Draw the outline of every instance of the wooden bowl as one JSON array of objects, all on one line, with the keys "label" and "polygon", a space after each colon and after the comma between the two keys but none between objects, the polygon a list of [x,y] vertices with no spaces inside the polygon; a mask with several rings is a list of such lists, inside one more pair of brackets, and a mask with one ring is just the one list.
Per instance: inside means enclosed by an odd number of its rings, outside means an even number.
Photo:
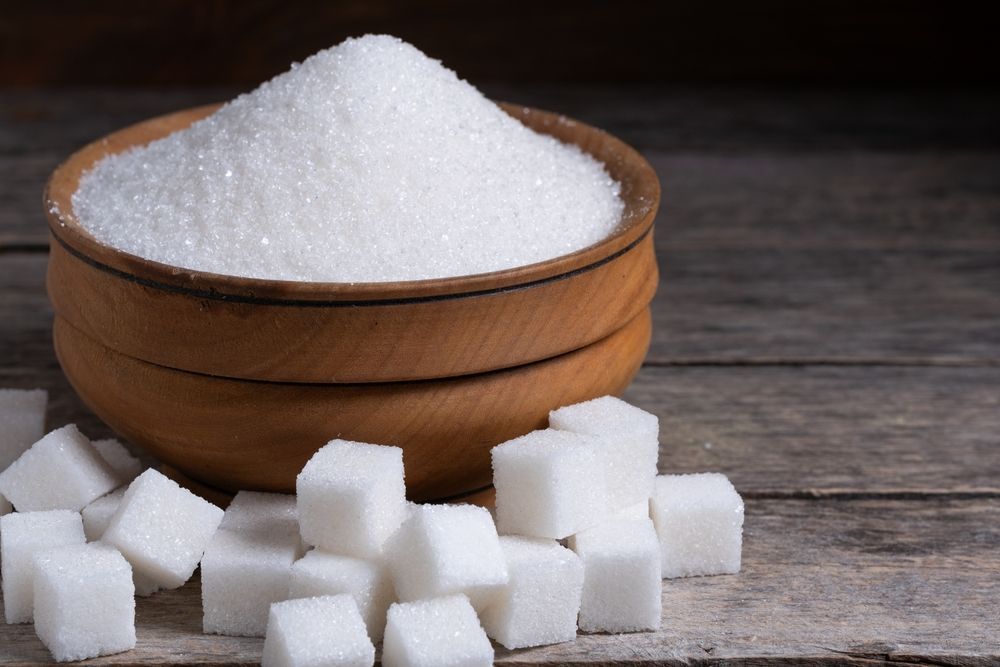
[{"label": "wooden bowl", "polygon": [[318,283],[260,280],[213,274],[160,264],[102,245],[80,226],[70,201],[82,174],[103,156],[163,137],[211,113],[216,105],[186,110],[134,125],[86,146],[57,168],[46,187],[44,206],[53,238],[46,285],[57,317],[54,332],[57,353],[68,378],[89,406],[114,429],[191,478],[226,489],[293,490],[295,474],[313,451],[334,436],[403,446],[410,493],[416,499],[440,498],[489,484],[489,447],[544,424],[547,410],[569,402],[623,390],[637,371],[649,344],[649,307],[658,282],[651,230],[660,194],[655,172],[633,149],[604,132],[551,113],[507,105],[504,110],[531,127],[577,145],[600,160],[621,184],[625,210],[619,229],[604,241],[569,255],[515,269],[455,278],[387,283]]}]

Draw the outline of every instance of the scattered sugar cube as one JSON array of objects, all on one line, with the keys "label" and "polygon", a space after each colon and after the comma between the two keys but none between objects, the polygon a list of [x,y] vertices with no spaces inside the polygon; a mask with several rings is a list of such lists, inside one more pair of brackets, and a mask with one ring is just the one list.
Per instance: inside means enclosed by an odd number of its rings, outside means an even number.
[{"label": "scattered sugar cube", "polygon": [[346,594],[352,595],[364,620],[369,637],[376,642],[382,641],[387,610],[390,604],[395,601],[395,592],[390,573],[384,564],[329,553],[317,548],[292,565],[289,599],[327,595]]},{"label": "scattered sugar cube", "polygon": [[622,519],[646,519],[650,518],[649,503],[649,498],[645,500],[626,506],[614,512],[612,516]]},{"label": "scattered sugar cube", "polygon": [[503,533],[561,539],[601,521],[609,512],[603,459],[600,453],[600,443],[590,436],[549,429],[535,431],[496,446],[492,451],[498,529]]},{"label": "scattered sugar cube", "polygon": [[138,572],[162,587],[168,589],[180,587],[190,578],[223,517],[223,510],[184,489],[154,469],[148,469],[132,482],[125,493],[120,506],[101,539],[118,548]]},{"label": "scattered sugar cube", "polygon": [[13,507],[11,504],[4,496],[0,495],[0,516],[2,516],[10,513],[13,511]]},{"label": "scattered sugar cube", "polygon": [[118,481],[113,471],[101,457],[86,437],[82,435],[75,425],[67,425],[44,436],[26,451],[0,475],[0,492],[21,512],[67,509],[78,512],[94,500],[118,487]]},{"label": "scattered sugar cube", "polygon": [[131,567],[122,555],[114,548],[98,543],[46,550],[34,559],[35,632],[57,661],[73,661],[118,653],[134,648],[136,643],[134,594]]},{"label": "scattered sugar cube", "polygon": [[353,597],[344,594],[290,600],[273,604],[270,609],[263,652],[262,667],[370,667],[374,664],[375,649],[365,630],[365,626]]},{"label": "scattered sugar cube", "polygon": [[656,477],[654,494],[651,501],[651,515],[658,534],[662,557],[662,577],[667,578],[691,576],[738,573],[741,566],[742,530],[744,519],[744,504],[736,490],[725,475],[717,473],[669,475]]},{"label": "scattered sugar cube", "polygon": [[245,530],[232,530],[222,528],[215,533],[201,561],[201,574],[204,632],[223,635],[264,637],[267,627],[270,604],[288,599],[291,568],[299,554],[300,541],[297,534],[277,531]]},{"label": "scattered sugar cube", "polygon": [[[123,487],[94,501],[84,509],[82,513],[84,530],[88,541],[93,542],[100,540],[118,509],[124,496],[125,488]],[[160,586],[154,581],[137,571],[133,570],[133,580],[136,596],[147,597],[160,590]]]},{"label": "scattered sugar cube", "polygon": [[659,425],[657,417],[614,396],[605,396],[595,399],[560,408],[549,413],[550,428],[596,436],[606,443],[605,452],[609,502],[612,508],[621,508],[648,500],[652,492],[653,480],[657,473]]},{"label": "scattered sugar cube", "polygon": [[84,544],[86,540],[80,514],[69,510],[51,510],[53,511],[11,513],[0,518],[0,567],[5,617],[7,623],[26,623],[32,621],[33,579],[32,560],[36,554],[49,548]]},{"label": "scattered sugar cube", "polygon": [[45,413],[48,395],[45,390],[0,389],[0,471],[5,470],[33,444],[42,438],[44,434]]},{"label": "scattered sugar cube", "polygon": [[84,508],[82,512],[83,525],[87,541],[91,542],[100,540],[118,509],[124,496],[126,488],[122,487],[95,500]]},{"label": "scattered sugar cube", "polygon": [[584,577],[583,565],[575,553],[552,540],[511,536],[501,536],[500,541],[509,575],[509,581],[501,593],[480,615],[486,633],[508,649],[513,649],[569,641],[575,639]]},{"label": "scattered sugar cube", "polygon": [[405,603],[395,603],[389,608],[382,654],[383,667],[437,667],[445,665],[468,667],[490,667],[493,663],[494,654],[492,646],[469,601],[463,594]]},{"label": "scattered sugar cube", "polygon": [[579,622],[580,629],[589,632],[608,632],[617,633],[659,629],[661,621],[661,575],[659,543],[652,523],[649,519],[633,520],[611,520],[573,536],[569,545],[579,556],[584,565],[584,580]]},{"label": "scattered sugar cube", "polygon": [[232,530],[262,530],[299,533],[299,527],[295,495],[286,494],[239,491],[226,509],[220,528]]},{"label": "scattered sugar cube", "polygon": [[407,516],[402,452],[401,448],[338,440],[333,440],[314,454],[297,477],[298,513],[302,537],[306,543],[337,553],[363,558],[375,557],[381,553],[383,545]]},{"label": "scattered sugar cube", "polygon": [[103,439],[92,442],[94,447],[118,476],[120,485],[127,485],[143,472],[144,467],[139,459],[130,453],[128,449],[116,439]]},{"label": "scattered sugar cube", "polygon": [[393,537],[385,552],[398,598],[404,602],[459,593],[466,594],[477,608],[483,608],[507,581],[507,571],[493,519],[486,509],[472,505],[421,505],[413,509],[410,516]]}]

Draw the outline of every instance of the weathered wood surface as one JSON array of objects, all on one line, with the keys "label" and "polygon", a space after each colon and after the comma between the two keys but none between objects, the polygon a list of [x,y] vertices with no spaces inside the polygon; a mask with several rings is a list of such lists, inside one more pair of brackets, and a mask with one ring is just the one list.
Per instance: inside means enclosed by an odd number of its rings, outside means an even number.
[{"label": "weathered wood surface", "polygon": [[[918,503],[885,499],[841,501],[828,500],[749,500],[747,506],[743,571],[739,575],[664,581],[662,631],[624,635],[581,635],[572,643],[511,652],[498,648],[497,663],[528,665],[679,665],[731,661],[739,665],[794,664],[864,664],[881,661],[928,664],[992,665],[1000,659],[1000,503],[970,500],[936,499]],[[201,635],[200,584],[194,580],[181,589],[137,601],[138,646],[135,651],[94,661],[101,664],[251,664],[259,660],[262,640]],[[4,628],[6,665],[48,662],[48,655],[27,624]]]},{"label": "weathered wood surface", "polygon": [[[664,582],[664,631],[626,636],[582,635],[571,644],[498,654],[500,662],[514,664],[915,664],[1000,665],[1000,272],[1000,97],[993,93],[789,93],[548,87],[493,90],[495,96],[566,112],[614,132],[647,153],[664,182],[664,203],[656,233],[663,279],[654,307],[655,337],[648,360],[626,396],[663,419],[661,467],[664,471],[720,470],[729,474],[748,502],[744,571],[738,576]],[[39,203],[41,183],[51,168],[74,147],[129,122],[185,106],[225,98],[226,91],[121,94],[83,91],[0,93],[0,386],[45,386],[52,392],[51,425],[74,421],[95,437],[110,434],[69,389],[51,350],[51,312],[44,294],[45,238]],[[139,649],[95,662],[103,664],[251,664],[259,660],[260,640],[201,636],[198,587],[196,583],[139,602]],[[49,661],[29,626],[0,626],[0,664],[23,664]]]}]

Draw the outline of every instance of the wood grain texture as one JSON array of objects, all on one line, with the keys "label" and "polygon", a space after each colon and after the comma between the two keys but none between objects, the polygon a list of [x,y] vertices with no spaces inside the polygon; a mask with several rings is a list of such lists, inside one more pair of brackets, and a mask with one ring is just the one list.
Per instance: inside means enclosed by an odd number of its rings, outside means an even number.
[{"label": "wood grain texture", "polygon": [[[1000,503],[997,499],[904,501],[882,500],[753,500],[747,501],[743,569],[739,575],[671,580],[663,582],[663,630],[625,635],[579,635],[574,642],[513,652],[497,647],[497,663],[519,665],[577,665],[804,664],[843,665],[887,661],[914,664],[992,665],[1000,661],[1000,525]],[[262,640],[201,635],[200,585],[195,580],[180,589],[137,600],[138,647],[129,653],[97,659],[90,664],[252,664],[259,661]],[[1,627],[6,666],[45,663],[51,661],[29,625]]]}]

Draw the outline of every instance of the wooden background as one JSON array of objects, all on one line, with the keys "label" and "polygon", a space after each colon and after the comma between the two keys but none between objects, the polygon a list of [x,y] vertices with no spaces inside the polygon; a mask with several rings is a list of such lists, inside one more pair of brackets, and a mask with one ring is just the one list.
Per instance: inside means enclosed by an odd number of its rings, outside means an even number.
[{"label": "wooden background", "polygon": [[821,84],[996,83],[1000,78],[1000,58],[995,57],[995,24],[988,15],[985,2],[920,0],[711,0],[703,3],[668,0],[484,0],[360,0],[340,1],[210,0],[126,2],[122,0],[50,0],[44,3],[3,0],[0,15],[0,85],[253,85],[287,68],[288,64],[350,36],[371,32],[388,32],[407,39],[473,81],[718,82]]}]

